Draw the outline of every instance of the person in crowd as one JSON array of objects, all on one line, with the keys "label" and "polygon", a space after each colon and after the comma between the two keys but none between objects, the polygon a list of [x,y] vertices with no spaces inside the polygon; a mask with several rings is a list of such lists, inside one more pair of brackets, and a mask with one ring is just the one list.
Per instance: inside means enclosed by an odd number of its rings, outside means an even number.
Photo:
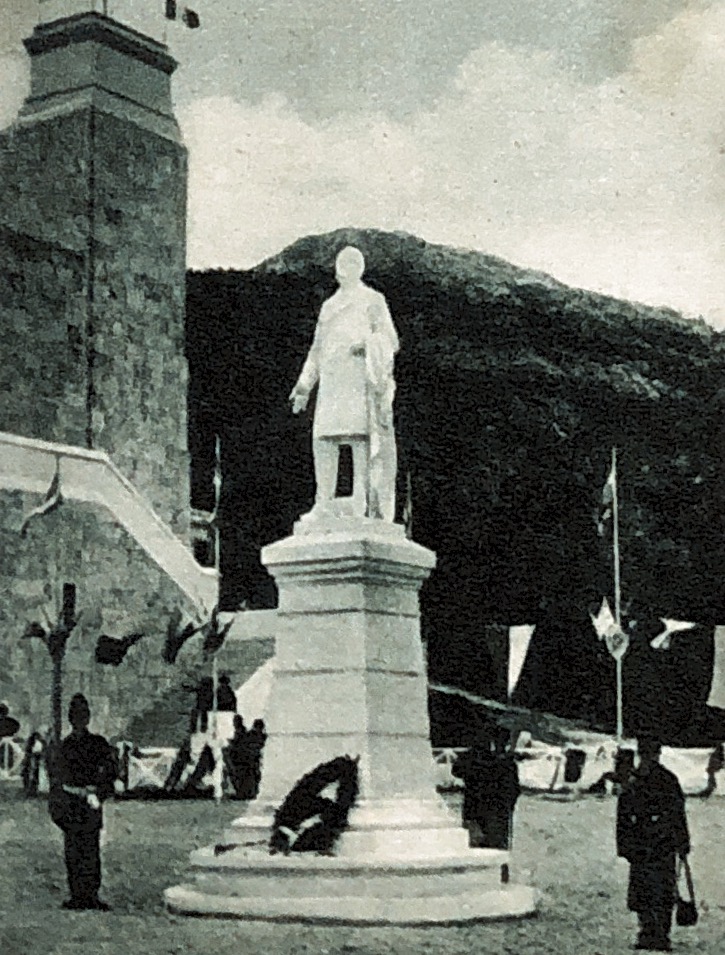
[{"label": "person in crowd", "polygon": [[100,835],[103,823],[102,802],[113,794],[117,770],[117,762],[112,748],[104,737],[89,732],[91,714],[87,699],[81,694],[76,694],[71,701],[69,709],[71,732],[60,744],[54,762],[55,778],[50,780],[56,791],[50,790],[57,807],[59,796],[62,801],[62,810],[56,809],[53,818],[64,832],[65,858],[70,897],[62,908],[107,911],[109,906],[99,898],[101,880]]},{"label": "person in crowd", "polygon": [[191,737],[187,735],[179,749],[162,788],[168,792],[173,792],[177,790],[191,760],[191,754],[192,748],[191,741]]},{"label": "person in crowd", "polygon": [[211,677],[205,677],[200,680],[197,687],[197,696],[195,712],[198,720],[195,727],[192,728],[192,732],[197,732],[206,733],[208,730],[208,714],[213,709],[214,697],[214,692],[213,681]]},{"label": "person in crowd", "polygon": [[677,857],[684,859],[691,850],[683,792],[675,775],[660,764],[661,743],[653,737],[644,735],[638,741],[639,764],[620,794],[617,807],[616,826],[617,854],[629,861],[630,869],[627,900],[629,909],[637,913],[640,932],[634,948],[656,951],[669,951],[673,909],[676,901],[676,869]]},{"label": "person in crowd", "polygon": [[222,673],[219,678],[217,687],[216,706],[218,712],[231,712],[236,713],[237,705],[236,696],[230,682],[230,676],[226,673]]},{"label": "person in crowd", "polygon": [[224,757],[228,778],[234,792],[235,798],[242,800],[249,800],[254,798],[254,781],[252,759],[252,749],[250,743],[250,732],[247,730],[242,715],[236,714],[234,718],[234,734],[224,750]]},{"label": "person in crowd", "polygon": [[722,743],[717,743],[709,757],[706,771],[707,777],[707,785],[702,795],[709,797],[714,793],[717,787],[717,782],[716,775],[722,770],[725,765],[725,754]]},{"label": "person in crowd", "polygon": [[586,752],[576,747],[570,747],[565,750],[564,783],[570,785],[578,783],[581,779],[586,760]]},{"label": "person in crowd", "polygon": [[512,816],[520,791],[518,768],[510,744],[510,732],[506,729],[497,729],[489,734],[480,736],[475,745],[458,759],[452,768],[453,774],[464,781],[463,816],[464,827],[468,829],[470,845],[476,848],[510,848]]},{"label": "person in crowd", "polygon": [[38,795],[41,781],[41,770],[44,764],[46,744],[43,732],[34,731],[28,738],[25,749],[23,762],[21,768],[21,773],[24,795],[28,798],[33,798]]},{"label": "person in crowd", "polygon": [[253,799],[258,795],[261,783],[262,754],[267,739],[267,735],[264,720],[260,719],[255,719],[249,732],[248,743],[250,750],[250,754],[253,785]]},{"label": "person in crowd", "polygon": [[186,796],[193,797],[205,797],[212,794],[212,787],[204,783],[205,779],[213,773],[215,766],[215,758],[211,747],[207,743],[203,748],[197,762],[183,787],[183,791]]}]

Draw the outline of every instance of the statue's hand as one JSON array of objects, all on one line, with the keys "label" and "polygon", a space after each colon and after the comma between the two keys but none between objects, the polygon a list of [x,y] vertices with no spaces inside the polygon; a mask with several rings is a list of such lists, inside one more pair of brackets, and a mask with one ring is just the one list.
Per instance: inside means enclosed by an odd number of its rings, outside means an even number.
[{"label": "statue's hand", "polygon": [[308,403],[309,395],[307,392],[294,388],[290,396],[290,400],[292,403],[292,410],[293,414],[298,414],[306,409]]}]

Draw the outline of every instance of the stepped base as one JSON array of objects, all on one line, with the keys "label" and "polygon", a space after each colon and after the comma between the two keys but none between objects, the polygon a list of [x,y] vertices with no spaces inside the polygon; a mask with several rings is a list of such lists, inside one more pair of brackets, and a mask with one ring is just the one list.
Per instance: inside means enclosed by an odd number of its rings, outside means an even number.
[{"label": "stepped base", "polygon": [[356,859],[310,855],[284,857],[253,849],[236,849],[217,855],[209,848],[192,854],[196,883],[172,887],[165,892],[166,907],[172,912],[186,915],[222,917],[257,920],[370,925],[437,925],[519,917],[534,914],[536,906],[535,890],[527,886],[501,883],[501,866],[508,861],[508,853],[491,850],[474,850],[444,858],[439,856],[406,860],[376,855]]}]

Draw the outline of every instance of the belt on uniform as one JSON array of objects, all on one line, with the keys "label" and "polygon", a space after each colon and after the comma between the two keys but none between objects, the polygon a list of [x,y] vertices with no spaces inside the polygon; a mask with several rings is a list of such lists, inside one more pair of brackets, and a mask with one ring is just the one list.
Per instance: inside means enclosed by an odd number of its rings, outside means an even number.
[{"label": "belt on uniform", "polygon": [[77,787],[63,784],[62,788],[66,793],[79,796],[97,795],[97,790],[95,786]]}]

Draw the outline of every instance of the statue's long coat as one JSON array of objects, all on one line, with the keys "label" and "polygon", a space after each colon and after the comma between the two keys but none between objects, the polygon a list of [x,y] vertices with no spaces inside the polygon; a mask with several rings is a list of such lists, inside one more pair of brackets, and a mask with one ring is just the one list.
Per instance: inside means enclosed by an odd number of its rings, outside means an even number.
[{"label": "statue's long coat", "polygon": [[344,295],[339,291],[324,303],[320,312],[313,342],[298,382],[298,387],[308,392],[319,385],[313,429],[313,438],[369,436],[375,423],[370,418],[369,392],[370,386],[365,353],[353,354],[353,347],[367,344],[371,339],[373,316],[377,321],[379,333],[386,341],[392,358],[398,347],[398,338],[383,294],[361,284],[352,295]]}]

